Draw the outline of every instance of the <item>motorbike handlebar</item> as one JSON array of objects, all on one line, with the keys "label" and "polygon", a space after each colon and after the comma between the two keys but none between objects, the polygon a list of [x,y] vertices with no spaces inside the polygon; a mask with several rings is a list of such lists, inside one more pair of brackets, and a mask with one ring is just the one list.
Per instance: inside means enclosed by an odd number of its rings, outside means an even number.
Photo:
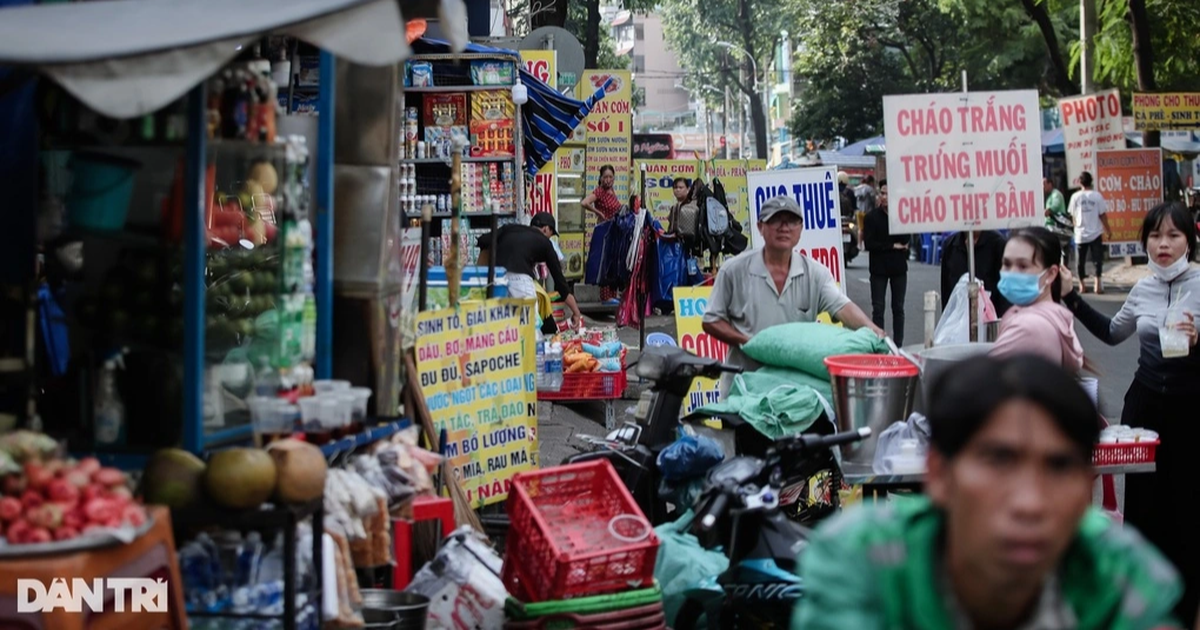
[{"label": "motorbike handlebar", "polygon": [[716,495],[708,506],[699,517],[699,522],[701,530],[706,532],[711,530],[716,523],[718,518],[724,513],[729,503],[728,495],[725,491]]},{"label": "motorbike handlebar", "polygon": [[785,448],[792,450],[820,450],[864,440],[872,434],[872,430],[868,426],[856,430],[837,433],[829,435],[800,435],[788,440]]}]

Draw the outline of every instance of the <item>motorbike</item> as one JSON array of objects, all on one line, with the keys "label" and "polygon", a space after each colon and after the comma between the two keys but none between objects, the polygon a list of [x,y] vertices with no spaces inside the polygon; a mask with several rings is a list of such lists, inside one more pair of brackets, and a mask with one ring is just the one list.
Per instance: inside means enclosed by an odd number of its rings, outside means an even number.
[{"label": "motorbike", "polygon": [[851,262],[859,253],[859,232],[857,223],[853,212],[847,214],[843,213],[842,222],[843,256],[846,263]]},{"label": "motorbike", "polygon": [[570,464],[605,459],[610,461],[646,517],[655,526],[671,520],[674,510],[669,509],[671,495],[660,491],[661,479],[657,465],[658,454],[676,440],[681,409],[695,378],[718,378],[724,373],[742,373],[741,367],[724,363],[715,359],[701,357],[677,347],[659,346],[645,349],[634,367],[637,375],[651,382],[651,387],[639,399],[633,422],[627,422],[604,438],[583,437],[594,449],[567,457],[562,464]]},{"label": "motorbike", "polygon": [[708,472],[706,488],[697,503],[691,530],[706,548],[722,548],[729,560],[729,568],[720,575],[709,578],[688,593],[673,626],[677,630],[698,629],[702,617],[708,629],[731,630],[737,628],[785,628],[789,626],[794,606],[803,594],[804,586],[797,572],[797,561],[807,544],[810,531],[788,518],[781,508],[780,496],[784,486],[784,462],[791,459],[804,459],[829,453],[832,447],[865,439],[872,433],[868,427],[859,430],[825,435],[798,435],[777,441],[765,458],[736,457],[717,466]]}]

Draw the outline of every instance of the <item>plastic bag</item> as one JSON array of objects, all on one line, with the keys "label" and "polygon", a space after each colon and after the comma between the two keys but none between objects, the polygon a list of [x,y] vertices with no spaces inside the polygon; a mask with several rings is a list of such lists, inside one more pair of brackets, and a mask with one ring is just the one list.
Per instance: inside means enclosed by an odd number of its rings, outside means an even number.
[{"label": "plastic bag", "polygon": [[673,302],[673,288],[686,283],[686,265],[682,246],[678,241],[663,239],[658,239],[657,244],[658,275],[652,285],[653,293],[652,298],[655,303]]},{"label": "plastic bag", "polygon": [[426,596],[430,601],[427,617],[427,627],[431,630],[449,629],[458,630],[472,630],[476,628],[503,628],[505,621],[504,605],[508,595],[500,576],[502,561],[481,535],[467,526],[462,526],[449,538],[433,560],[420,569],[405,591]]},{"label": "plastic bag", "polygon": [[606,221],[598,224],[593,228],[591,241],[589,247],[585,270],[585,284],[594,286],[599,284],[602,267],[604,249],[604,245],[608,232],[612,226],[612,221]]},{"label": "plastic bag", "polygon": [[724,461],[723,447],[710,437],[685,435],[662,451],[657,458],[657,463],[663,477],[669,480],[680,480],[702,475],[714,466]]},{"label": "plastic bag", "polygon": [[[935,330],[934,345],[964,344],[969,342],[969,311],[968,274],[963,274],[955,286]],[[980,324],[997,320],[995,309],[990,299],[990,293],[980,287],[978,307]],[[981,333],[980,339],[986,339]]]},{"label": "plastic bag", "polygon": [[695,588],[703,581],[721,574],[728,569],[729,561],[723,554],[703,548],[696,537],[687,532],[695,515],[689,509],[676,522],[663,524],[654,530],[660,541],[655,567],[655,578],[661,586],[667,627],[671,627],[679,610],[685,601],[687,591]]},{"label": "plastic bag", "polygon": [[882,354],[888,352],[887,344],[871,330],[864,328],[854,331],[842,327],[812,322],[795,322],[770,327],[754,335],[742,348],[745,354],[763,365],[795,369],[827,381],[831,376],[823,360],[828,357],[845,354]]},{"label": "plastic bag", "polygon": [[895,474],[896,457],[904,457],[905,447],[916,441],[915,456],[919,459],[922,466],[930,442],[930,428],[926,416],[913,412],[906,421],[896,422],[880,433],[876,447],[872,467],[874,474]]}]

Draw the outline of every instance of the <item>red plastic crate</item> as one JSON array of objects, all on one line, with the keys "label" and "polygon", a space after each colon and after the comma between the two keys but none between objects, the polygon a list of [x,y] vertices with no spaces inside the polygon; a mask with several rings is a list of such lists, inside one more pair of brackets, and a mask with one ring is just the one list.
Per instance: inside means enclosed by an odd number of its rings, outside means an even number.
[{"label": "red plastic crate", "polygon": [[607,459],[518,474],[513,479],[507,505],[510,522],[502,577],[509,594],[528,603],[615,592],[652,585],[659,540],[651,529],[648,538],[636,543],[621,542],[609,534],[608,525],[613,517],[624,515],[645,517]]},{"label": "red plastic crate", "polygon": [[1160,442],[1157,440],[1145,442],[1106,444],[1096,444],[1093,451],[1093,465],[1099,466],[1106,465],[1124,465],[1150,463],[1154,463],[1156,449]]},{"label": "red plastic crate", "polygon": [[538,391],[538,400],[593,400],[614,399],[622,397],[627,385],[627,376],[624,370],[617,372],[587,372],[567,373],[563,375],[563,384],[558,392]]}]

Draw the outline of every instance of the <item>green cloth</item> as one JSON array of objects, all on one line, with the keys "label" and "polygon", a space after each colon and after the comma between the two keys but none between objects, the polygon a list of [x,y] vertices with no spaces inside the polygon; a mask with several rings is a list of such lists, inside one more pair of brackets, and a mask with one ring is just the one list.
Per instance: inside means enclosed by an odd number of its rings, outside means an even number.
[{"label": "green cloth", "polygon": [[889,352],[886,342],[869,329],[865,328],[853,331],[843,327],[814,322],[796,322],[773,326],[755,334],[741,349],[748,356],[762,365],[794,369],[826,381],[831,377],[823,361],[830,356],[848,354],[880,354]]},{"label": "green cloth", "polygon": [[1045,223],[1046,227],[1053,227],[1057,224],[1054,220],[1054,215],[1065,218],[1069,217],[1066,203],[1061,192],[1055,189],[1045,198],[1045,210],[1050,211],[1052,216],[1046,218]]},{"label": "green cloth", "polygon": [[695,588],[705,579],[722,574],[728,569],[729,561],[722,552],[705,549],[688,530],[695,516],[689,509],[675,521],[661,525],[654,530],[660,542],[655,563],[655,578],[662,589],[662,600],[668,628],[674,623],[679,610],[687,599],[687,592]]},{"label": "green cloth", "polygon": [[773,440],[803,432],[826,410],[825,404],[833,405],[830,384],[803,373],[781,368],[764,368],[757,371],[735,375],[729,393],[724,400],[697,409],[694,414],[737,414],[765,436]]},{"label": "green cloth", "polygon": [[[943,572],[937,567],[945,516],[925,496],[877,506],[858,506],[824,523],[814,534],[802,555],[801,572],[807,592],[798,604],[791,628],[800,630],[953,630],[951,602],[941,587]],[[1116,524],[1092,507],[1081,522],[1076,537],[1060,562],[1057,574],[1062,597],[1078,619],[1077,630],[1146,630],[1181,627],[1169,616],[1183,589],[1175,571],[1160,553],[1130,528]]]}]

